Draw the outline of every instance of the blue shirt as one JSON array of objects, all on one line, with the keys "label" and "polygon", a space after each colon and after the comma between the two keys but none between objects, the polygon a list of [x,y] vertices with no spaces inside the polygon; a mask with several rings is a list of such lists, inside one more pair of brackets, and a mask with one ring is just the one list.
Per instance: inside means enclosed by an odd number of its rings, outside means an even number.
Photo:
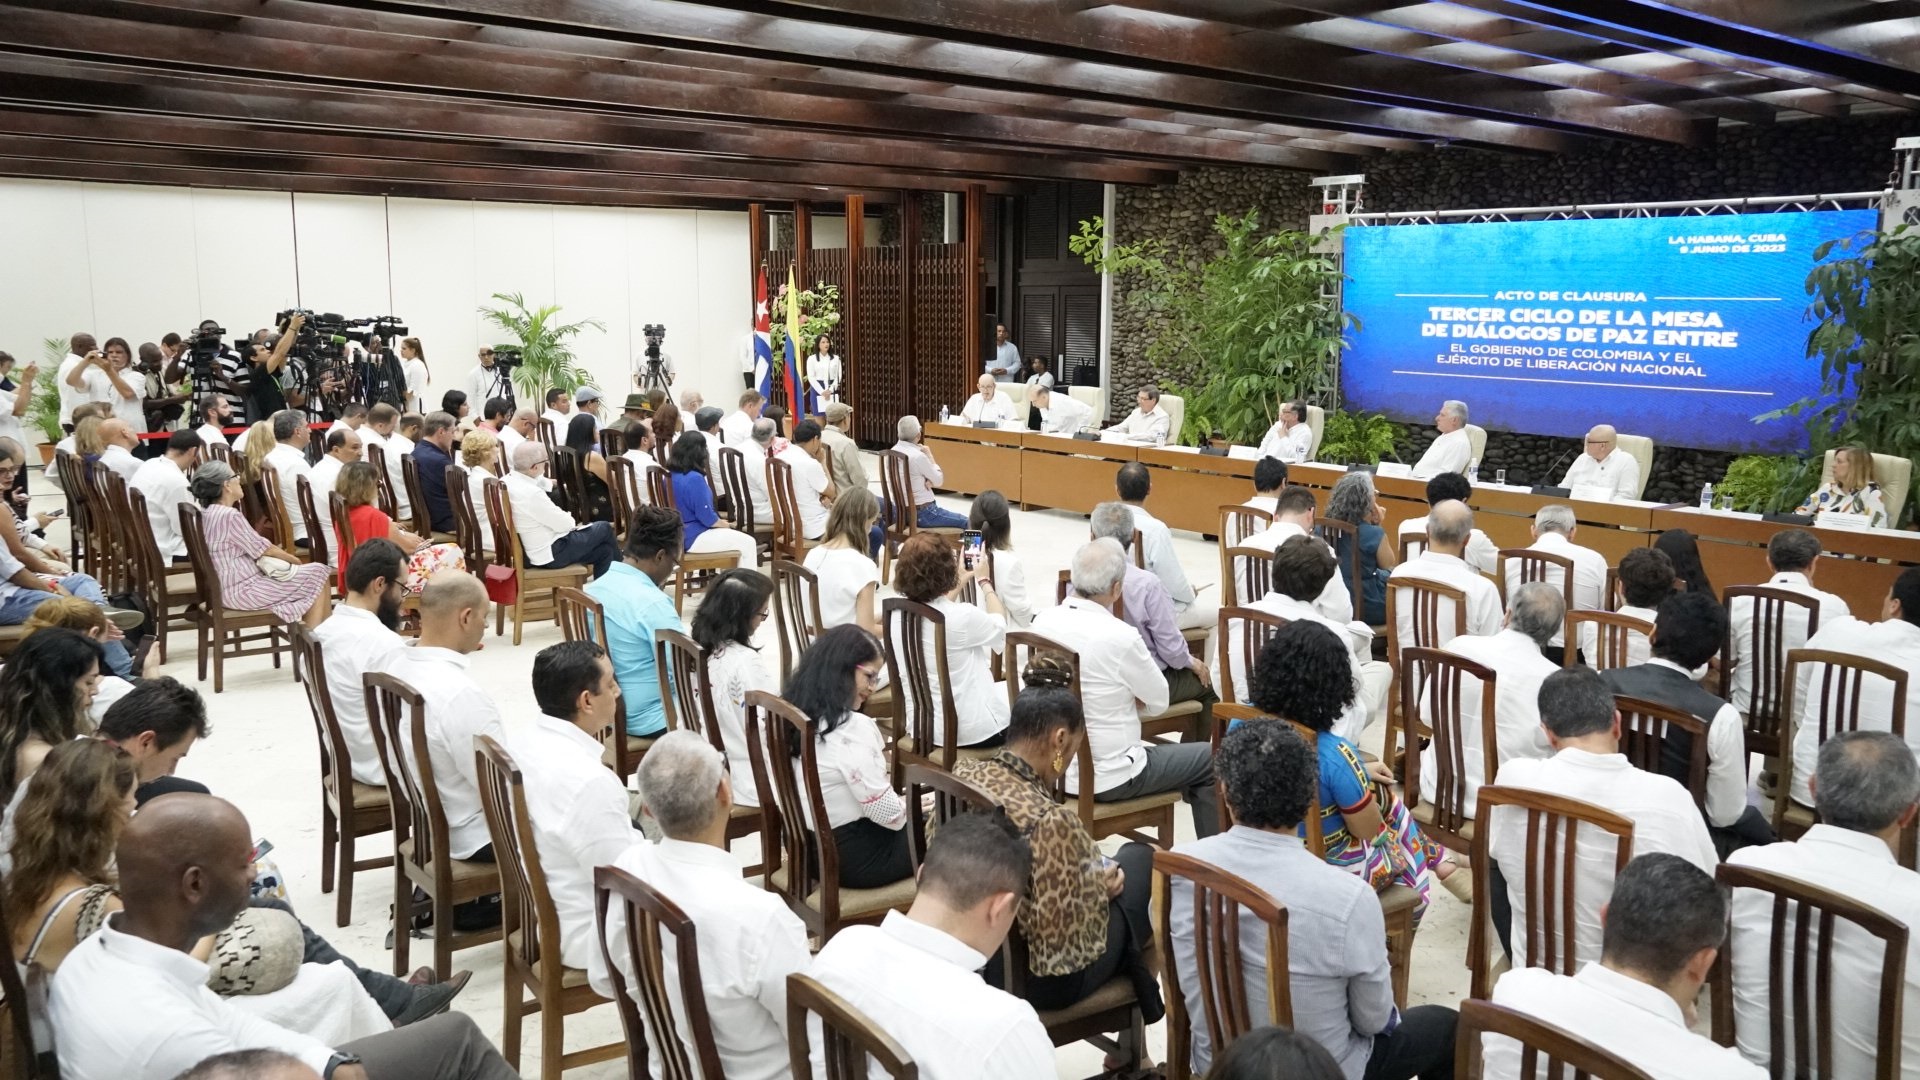
[{"label": "blue shirt", "polygon": [[433,531],[455,532],[454,518],[446,485],[446,470],[453,462],[450,456],[435,444],[422,438],[415,446],[412,453],[422,496]]},{"label": "blue shirt", "polygon": [[666,721],[655,664],[654,632],[663,628],[687,632],[669,596],[648,575],[621,560],[610,565],[606,574],[586,585],[585,592],[602,605],[607,622],[606,637],[624,705],[626,730],[630,735],[644,737],[658,734],[665,729]]},{"label": "blue shirt", "polygon": [[672,472],[670,476],[675,500],[684,521],[683,550],[690,550],[701,534],[718,524],[719,519],[713,505],[712,490],[705,474],[693,470]]}]

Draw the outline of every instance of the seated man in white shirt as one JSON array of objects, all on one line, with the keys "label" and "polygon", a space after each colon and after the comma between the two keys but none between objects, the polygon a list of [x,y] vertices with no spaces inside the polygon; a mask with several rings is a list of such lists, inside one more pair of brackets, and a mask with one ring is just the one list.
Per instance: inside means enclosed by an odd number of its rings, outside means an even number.
[{"label": "seated man in white shirt", "polygon": [[169,437],[165,453],[142,464],[129,482],[129,487],[142,493],[156,546],[164,561],[185,559],[186,551],[179,527],[179,504],[192,501],[187,476],[198,465],[203,444],[197,432],[182,429]]},{"label": "seated man in white shirt", "polygon": [[758,391],[748,390],[741,395],[738,401],[738,409],[720,420],[720,434],[726,446],[743,447],[751,438],[752,427],[761,416],[766,400]]},{"label": "seated man in white shirt", "polygon": [[1435,424],[1440,433],[1413,467],[1412,474],[1415,479],[1426,479],[1445,472],[1465,474],[1473,460],[1472,444],[1465,429],[1468,422],[1468,410],[1464,401],[1448,400],[1441,407],[1435,418]]},{"label": "seated man in white shirt", "polygon": [[[1644,664],[1651,658],[1651,634],[1660,603],[1673,593],[1676,576],[1671,559],[1663,552],[1654,548],[1635,548],[1622,556],[1616,575],[1616,593],[1618,604],[1613,613],[1643,621],[1646,625],[1646,632],[1628,631],[1625,666]],[[1583,629],[1580,646],[1589,663],[1593,663],[1597,653],[1596,633],[1591,626]]]},{"label": "seated man in white shirt", "polygon": [[[1634,826],[1632,851],[1637,855],[1660,852],[1677,855],[1710,874],[1719,858],[1697,807],[1684,785],[1669,777],[1636,768],[1619,750],[1620,721],[1611,689],[1596,671],[1579,666],[1558,670],[1543,680],[1538,698],[1539,713],[1554,755],[1544,759],[1518,757],[1502,763],[1495,781],[1498,786],[1523,788],[1586,802],[1628,818]],[[1525,934],[1509,935],[1510,922],[1526,919],[1523,869],[1528,859],[1524,814],[1502,806],[1480,820],[1479,828],[1489,829],[1492,921],[1516,969],[1527,965]],[[1577,908],[1572,936],[1574,958],[1583,964],[1600,958],[1601,933],[1599,913],[1613,887],[1616,847],[1611,837],[1584,829],[1578,843],[1575,889]]]},{"label": "seated man in white shirt", "polygon": [[[985,983],[977,973],[1001,947],[1028,887],[1031,857],[1026,843],[1003,817],[968,812],[948,820],[931,839],[920,873],[917,892],[908,912],[889,912],[880,926],[852,925],[837,932],[820,951],[806,974],[839,996],[901,1045],[926,1080],[1053,1080],[1057,1073],[1053,1046],[1032,1005]],[[823,1067],[823,1043],[816,1025],[808,1036],[816,1071]]]},{"label": "seated man in white shirt", "polygon": [[1160,390],[1155,385],[1141,387],[1136,396],[1137,408],[1119,423],[1102,431],[1102,435],[1115,435],[1132,442],[1161,445],[1174,440],[1179,434],[1171,430],[1171,415],[1159,404]]},{"label": "seated man in white shirt", "polygon": [[335,715],[349,754],[355,781],[383,788],[387,781],[367,712],[362,677],[367,672],[383,672],[390,657],[405,644],[397,632],[406,576],[406,554],[393,541],[378,537],[364,542],[349,557],[345,578],[348,595],[312,633],[322,646],[322,661]]},{"label": "seated man in white shirt", "polygon": [[498,433],[501,444],[511,460],[512,450],[524,441],[536,437],[538,416],[531,408],[521,408],[513,411]]},{"label": "seated man in white shirt", "polygon": [[[732,1080],[775,1080],[789,1076],[786,979],[811,963],[806,930],[777,894],[744,879],[726,841],[727,825],[734,802],[725,755],[693,731],[679,730],[660,735],[641,760],[637,778],[642,804],[664,836],[658,844],[642,842],[630,847],[612,863],[678,906],[695,927],[699,968],[711,1031],[725,1076]],[[630,995],[638,989],[629,946],[629,929],[616,895],[601,931],[623,986]],[[600,948],[590,952],[589,984],[610,999],[617,992]],[[670,948],[662,956],[664,980],[677,988],[680,978],[677,957]],[[648,1031],[649,1040],[662,1038],[662,1032]]]},{"label": "seated man in white shirt", "polygon": [[346,406],[329,427],[327,431],[328,437],[337,432],[346,431],[355,433],[362,448],[362,456],[355,460],[364,460],[364,447],[366,438],[371,433],[364,430],[369,410],[365,403],[355,402]]},{"label": "seated man in white shirt", "polygon": [[120,418],[109,418],[102,421],[100,431],[104,446],[99,460],[101,464],[111,469],[125,480],[130,480],[142,462],[132,452],[140,443],[137,432]]},{"label": "seated man in white shirt", "polygon": [[[1321,600],[1330,588],[1341,588],[1336,557],[1321,539],[1302,535],[1287,540],[1275,551],[1271,565],[1271,590],[1245,606],[1292,621],[1320,622],[1347,643],[1356,686],[1356,699],[1335,723],[1333,733],[1356,743],[1368,725],[1384,716],[1392,669],[1386,662],[1371,660],[1372,631],[1363,623],[1333,619],[1322,610]],[[1240,704],[1251,702],[1252,668],[1244,644],[1245,629],[1234,623],[1228,638],[1220,643],[1219,657],[1230,657],[1237,675],[1233,691]]]},{"label": "seated man in white shirt", "polygon": [[539,651],[534,660],[531,683],[542,715],[509,730],[505,747],[522,774],[528,816],[534,837],[534,850],[521,852],[523,857],[536,858],[548,884],[559,924],[561,958],[566,967],[589,970],[600,947],[594,922],[593,868],[610,864],[644,838],[631,822],[626,787],[602,762],[603,749],[598,738],[619,716],[620,692],[608,654],[591,641],[557,643]]},{"label": "seated man in white shirt", "polygon": [[[1845,599],[1815,587],[1814,582],[1822,547],[1816,534],[1804,529],[1788,529],[1775,533],[1768,542],[1767,561],[1773,574],[1763,585],[1811,597],[1817,603],[1817,621],[1820,626],[1851,613]],[[1743,715],[1751,709],[1754,686],[1754,600],[1747,597],[1735,597],[1728,606],[1735,664],[1727,697]],[[1809,636],[1809,616],[1800,605],[1787,605],[1782,614],[1781,663],[1787,651],[1805,647]]]},{"label": "seated man in white shirt", "polygon": [[567,391],[556,387],[548,390],[545,396],[546,410],[540,414],[539,418],[552,424],[556,442],[563,440],[567,426],[571,419],[571,402]]},{"label": "seated man in white shirt", "polygon": [[[806,540],[817,540],[824,536],[829,510],[837,495],[822,459],[827,449],[821,439],[819,423],[811,420],[804,420],[795,426],[790,444],[774,456],[790,466],[795,499],[799,514],[801,534]],[[926,518],[923,514],[921,524],[926,526]]]},{"label": "seated man in white shirt", "polygon": [[[345,466],[360,461],[363,453],[362,441],[357,432],[351,428],[337,427],[328,432],[325,441],[325,454],[309,469],[308,478],[317,523],[328,546],[330,561],[336,566],[343,553],[335,550],[335,532],[331,516],[331,495]],[[291,509],[298,511],[298,503]]]},{"label": "seated man in white shirt", "polygon": [[[1888,663],[1907,672],[1906,715],[1920,718],[1920,567],[1909,567],[1896,578],[1883,604],[1881,622],[1870,622],[1848,616],[1823,624],[1807,643],[1809,649],[1828,650]],[[1793,700],[1800,706],[1793,722],[1791,799],[1805,807],[1815,803],[1810,783],[1820,745],[1820,719],[1824,695],[1816,690],[1815,676],[1825,666],[1807,663],[1800,668]],[[1859,682],[1859,728],[1888,731],[1893,710],[1892,685],[1886,680],[1868,674]],[[1906,737],[1910,746],[1920,746],[1920,726],[1909,725]],[[1828,694],[1847,694],[1846,680],[1838,680]]]},{"label": "seated man in white shirt", "polygon": [[[944,472],[924,441],[922,424],[911,414],[899,417],[896,427],[898,440],[892,448],[906,455],[917,528],[967,528],[966,516],[940,506],[935,502],[934,488],[944,483]],[[891,514],[892,507],[882,507]],[[820,523],[824,529],[824,515]]]},{"label": "seated man in white shirt", "polygon": [[1037,430],[1043,433],[1070,436],[1086,430],[1093,422],[1091,407],[1075,399],[1063,389],[1057,390],[1048,386],[1036,385],[1029,388],[1029,402],[1032,408],[1038,411],[1040,423]]},{"label": "seated man in white shirt", "polygon": [[[1252,478],[1255,494],[1240,505],[1274,514],[1280,491],[1288,485],[1288,471],[1286,463],[1274,457],[1264,456],[1256,461]],[[1239,536],[1221,536],[1221,544],[1227,547],[1238,546],[1243,538]]]},{"label": "seated man in white shirt", "polygon": [[297,479],[307,475],[311,486],[311,470],[305,455],[309,439],[305,414],[298,410],[287,409],[275,413],[271,420],[276,445],[267,453],[265,462],[274,468],[278,483],[278,493],[293,533],[295,546],[304,550],[311,545],[298,498]]},{"label": "seated man in white shirt", "polygon": [[[742,454],[747,486],[755,522],[770,525],[773,519],[766,464],[777,430],[774,420],[760,417],[753,422],[748,439],[737,447]],[[634,451],[629,450],[627,456],[632,457]]]},{"label": "seated man in white shirt", "polygon": [[[1606,558],[1595,550],[1572,543],[1577,530],[1574,512],[1570,506],[1555,504],[1541,507],[1536,513],[1532,533],[1535,539],[1528,549],[1573,560],[1573,610],[1603,610],[1605,606],[1605,589],[1608,566]],[[1521,584],[1523,568],[1517,560],[1510,560],[1505,567],[1506,593],[1511,596]],[[1564,658],[1564,631],[1555,633],[1545,647],[1547,658],[1559,664]],[[1565,590],[1560,567],[1545,567],[1545,581],[1557,589]]]},{"label": "seated man in white shirt", "polygon": [[[1312,490],[1299,485],[1288,485],[1273,500],[1274,520],[1268,528],[1244,538],[1238,546],[1274,552],[1294,537],[1312,536],[1316,501]],[[1352,632],[1363,637],[1370,644],[1373,634],[1365,623],[1354,623],[1354,607],[1344,579],[1337,573],[1312,600],[1314,607],[1337,630],[1353,622]],[[1316,537],[1316,541],[1326,548],[1330,556],[1338,557],[1330,545]],[[1273,459],[1262,459],[1262,463],[1280,464]]]},{"label": "seated man in white shirt", "polygon": [[1288,463],[1304,462],[1310,459],[1313,439],[1311,427],[1307,422],[1307,407],[1304,399],[1293,399],[1281,405],[1279,417],[1263,438],[1257,451],[1261,458],[1272,457]]},{"label": "seated man in white shirt", "polygon": [[537,440],[527,439],[514,448],[512,462],[514,470],[502,480],[528,567],[549,568],[578,565],[590,567],[596,579],[620,556],[619,545],[608,522],[598,522],[582,525],[552,502],[541,482],[548,467],[548,450]]},{"label": "seated man in white shirt", "polygon": [[[1473,512],[1463,503],[1450,500],[1434,505],[1428,519],[1428,544],[1419,555],[1396,566],[1389,576],[1388,587],[1390,593],[1409,577],[1436,582],[1464,591],[1466,604],[1465,633],[1485,636],[1499,632],[1502,620],[1500,598],[1496,585],[1464,562],[1465,547],[1473,531]],[[1442,647],[1454,636],[1455,616],[1450,599],[1437,602],[1439,640],[1428,642],[1415,640],[1412,590],[1401,588],[1394,600],[1397,625],[1391,628],[1402,648],[1411,645]]]},{"label": "seated man in white shirt", "polygon": [[1639,463],[1632,455],[1618,450],[1616,429],[1610,425],[1596,425],[1585,436],[1584,451],[1572,464],[1559,485],[1570,489],[1581,486],[1596,486],[1608,488],[1616,500],[1637,500],[1640,493]]},{"label": "seated man in white shirt", "polygon": [[401,458],[412,450],[412,443],[400,430],[402,414],[393,406],[383,403],[370,408],[366,422],[359,430],[366,447],[381,446],[386,470],[396,503],[396,518],[404,523],[410,517],[410,498],[404,480]]},{"label": "seated man in white shirt", "polygon": [[[1912,1002],[1920,991],[1920,939],[1910,931],[1920,924],[1920,875],[1896,862],[1902,832],[1920,812],[1920,773],[1907,742],[1885,731],[1854,731],[1836,735],[1820,747],[1811,787],[1820,819],[1798,841],[1741,849],[1728,863],[1780,874],[1871,906],[1909,928],[1903,986],[1889,990],[1881,986],[1882,942],[1846,920],[1836,921],[1832,953],[1832,1076],[1872,1076],[1882,994],[1891,992]],[[1735,1031],[1740,1052],[1763,1067],[1771,1062],[1767,1035],[1770,1016],[1792,1015],[1791,1003],[1770,1001],[1767,958],[1772,930],[1772,896],[1757,890],[1735,890],[1732,905]],[[1907,1018],[1900,1033],[1901,1078],[1920,1077],[1920,1025]],[[1811,1062],[1782,1062],[1780,1075],[1805,1075]]]},{"label": "seated man in white shirt", "polygon": [[[1604,943],[1599,957],[1568,977],[1540,968],[1517,968],[1501,976],[1493,989],[1492,1002],[1553,1025],[1613,1053],[1657,1080],[1762,1080],[1768,1073],[1737,1051],[1696,1032],[1696,1002],[1727,935],[1728,902],[1708,872],[1670,854],[1637,854],[1619,875],[1604,913]],[[1483,1036],[1483,1077],[1487,1080],[1530,1080],[1531,1074],[1522,1071],[1519,1044],[1508,1037]]]},{"label": "seated man in white shirt", "polygon": [[[1429,508],[1443,501],[1454,500],[1469,504],[1472,497],[1473,487],[1462,474],[1446,472],[1434,476],[1427,481],[1426,500]],[[1498,573],[1498,547],[1477,527],[1471,531],[1463,556],[1464,561],[1475,570],[1487,574]],[[1403,520],[1396,530],[1402,557],[1412,557],[1407,547],[1409,534],[1426,534],[1429,516],[1422,516]]]},{"label": "seated man in white shirt", "polygon": [[[1443,650],[1487,667],[1495,676],[1494,720],[1496,741],[1496,766],[1514,758],[1546,758],[1552,753],[1539,713],[1539,689],[1546,678],[1562,668],[1541,655],[1544,644],[1563,623],[1564,601],[1559,590],[1544,582],[1533,582],[1520,586],[1512,595],[1504,630],[1489,637],[1466,635],[1453,638]],[[1483,783],[1481,681],[1469,673],[1459,678],[1463,772],[1461,778],[1466,790],[1465,807],[1472,814],[1478,789]],[[1423,801],[1432,801],[1437,793],[1438,764],[1435,747],[1430,743],[1421,755],[1420,791]],[[1422,718],[1430,721],[1428,703],[1421,699]]]},{"label": "seated man in white shirt", "polygon": [[77,1080],[172,1080],[207,1059],[237,1050],[268,1049],[287,1052],[316,1074],[339,1080],[507,1080],[517,1076],[467,1015],[450,1013],[332,1047],[234,1006],[208,989],[209,967],[188,952],[197,942],[228,927],[247,906],[255,872],[253,831],[236,807],[209,794],[179,793],[153,799],[124,827],[115,857],[122,908],[66,956],[53,980],[50,1016],[62,1075]]},{"label": "seated man in white shirt", "polygon": [[1115,481],[1116,493],[1129,509],[1142,536],[1141,542],[1146,568],[1160,578],[1172,600],[1180,630],[1202,629],[1214,626],[1217,620],[1218,604],[1200,599],[1178,559],[1168,526],[1150,513],[1144,505],[1151,492],[1151,474],[1145,465],[1130,461],[1118,470]]},{"label": "seated man in white shirt", "polygon": [[[1238,876],[1277,900],[1289,914],[1287,959],[1293,1027],[1332,1053],[1342,1075],[1370,1080],[1408,1080],[1415,1076],[1450,1075],[1457,1015],[1451,1008],[1425,1004],[1400,1013],[1395,1007],[1381,909],[1373,890],[1359,877],[1329,864],[1306,848],[1296,832],[1309,811],[1319,779],[1314,749],[1286,722],[1256,721],[1241,724],[1222,739],[1217,765],[1234,824],[1226,833],[1177,845],[1174,852]],[[1199,1020],[1201,1009],[1192,890],[1182,885],[1171,889],[1170,932],[1175,956],[1171,960],[1188,1014]],[[1258,1023],[1268,1014],[1265,926],[1255,915],[1242,911],[1239,927],[1246,1011]],[[1206,1023],[1193,1023],[1191,1063],[1195,1076],[1205,1075],[1215,1059]]]},{"label": "seated man in white shirt", "polygon": [[977,391],[963,406],[960,415],[963,420],[969,423],[986,423],[1009,426],[1014,424],[1017,410],[1009,397],[997,391],[997,382],[991,374],[982,374],[977,381]]},{"label": "seated man in white shirt", "polygon": [[[1728,626],[1724,609],[1708,593],[1675,593],[1662,602],[1656,619],[1649,663],[1637,666],[1611,669],[1603,674],[1613,692],[1685,711],[1707,726],[1708,762],[1704,807],[1707,823],[1723,855],[1743,845],[1770,843],[1776,838],[1765,816],[1748,801],[1748,757],[1741,719],[1735,707],[1696,684],[1711,659],[1720,654]],[[1659,771],[1685,784],[1693,737],[1687,732],[1667,731]]]}]

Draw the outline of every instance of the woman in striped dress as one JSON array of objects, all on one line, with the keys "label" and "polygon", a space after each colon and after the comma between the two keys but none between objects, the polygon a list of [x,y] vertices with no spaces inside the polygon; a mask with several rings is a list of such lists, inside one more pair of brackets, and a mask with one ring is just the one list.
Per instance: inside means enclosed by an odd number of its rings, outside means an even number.
[{"label": "woman in striped dress", "polygon": [[[241,610],[269,609],[284,621],[302,621],[315,628],[330,614],[332,594],[329,584],[329,568],[323,563],[299,563],[294,556],[274,546],[253,529],[237,507],[243,497],[243,483],[227,464],[211,462],[201,465],[192,476],[191,491],[202,509],[202,523],[209,555],[218,578],[224,605]],[[263,555],[291,564],[291,572],[270,574],[258,564]]]}]

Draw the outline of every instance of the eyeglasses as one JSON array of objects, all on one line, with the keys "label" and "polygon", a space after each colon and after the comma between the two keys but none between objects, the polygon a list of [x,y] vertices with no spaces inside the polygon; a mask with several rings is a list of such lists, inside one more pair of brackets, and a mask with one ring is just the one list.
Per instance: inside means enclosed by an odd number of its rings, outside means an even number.
[{"label": "eyeglasses", "polygon": [[862,678],[869,682],[876,680],[879,676],[882,669],[879,665],[871,667],[864,665],[856,666],[856,673]]}]

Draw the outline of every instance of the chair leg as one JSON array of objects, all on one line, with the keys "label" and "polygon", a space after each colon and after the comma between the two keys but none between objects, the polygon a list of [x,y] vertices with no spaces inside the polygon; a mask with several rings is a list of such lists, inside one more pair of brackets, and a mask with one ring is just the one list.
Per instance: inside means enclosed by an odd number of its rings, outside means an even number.
[{"label": "chair leg", "polygon": [[413,911],[412,890],[405,873],[403,860],[396,854],[394,865],[394,886],[391,919],[393,931],[393,951],[392,972],[395,977],[406,978],[409,972],[411,924]]},{"label": "chair leg", "polygon": [[560,1080],[563,1073],[562,1060],[564,1056],[564,1015],[557,1002],[544,1006],[541,1010],[542,1060],[540,1073],[542,1080]]},{"label": "chair leg", "polygon": [[343,927],[349,924],[352,904],[352,893],[355,874],[355,823],[350,813],[344,813],[340,828],[339,855],[340,880],[336,904],[336,926]]},{"label": "chair leg", "polygon": [[1396,1006],[1402,1009],[1406,1008],[1410,971],[1411,952],[1415,930],[1413,922],[1413,909],[1409,907],[1393,916],[1387,928],[1388,946],[1392,988]]},{"label": "chair leg", "polygon": [[214,691],[216,695],[223,691],[224,666],[225,653],[228,646],[228,634],[224,625],[217,625],[213,636],[214,642],[212,661]]},{"label": "chair leg", "polygon": [[494,606],[495,610],[496,631],[496,637],[504,635],[507,612],[507,605],[495,602]]},{"label": "chair leg", "polygon": [[449,889],[435,894],[431,899],[434,926],[433,931],[434,963],[437,980],[443,982],[450,978],[453,948],[454,918]]},{"label": "chair leg", "polygon": [[210,612],[203,611],[201,617],[196,623],[196,641],[198,668],[198,680],[204,683],[208,677],[209,658]]},{"label": "chair leg", "polygon": [[335,848],[338,838],[338,821],[328,801],[323,787],[322,797],[323,821],[321,883],[323,893],[331,893],[335,887]]},{"label": "chair leg", "polygon": [[524,585],[516,594],[512,613],[513,619],[513,643],[516,647],[521,644],[524,622],[525,590]]},{"label": "chair leg", "polygon": [[521,1065],[521,1040],[524,1015],[524,988],[520,977],[515,968],[511,946],[507,944],[503,935],[502,948],[506,962],[503,974],[504,998],[501,1051],[504,1060],[518,1075]]}]

